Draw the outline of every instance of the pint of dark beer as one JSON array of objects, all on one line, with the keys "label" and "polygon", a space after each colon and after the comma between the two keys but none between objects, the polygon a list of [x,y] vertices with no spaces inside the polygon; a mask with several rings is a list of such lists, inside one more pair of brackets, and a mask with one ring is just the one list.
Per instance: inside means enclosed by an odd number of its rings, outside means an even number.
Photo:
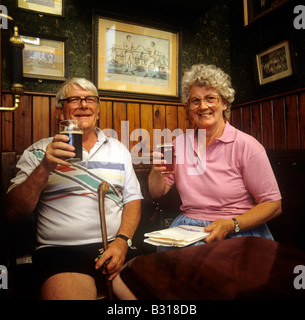
[{"label": "pint of dark beer", "polygon": [[71,162],[75,162],[82,161],[82,136],[83,132],[79,126],[79,124],[77,120],[64,120],[59,123],[59,133],[67,135],[70,139],[69,144],[74,146],[75,149],[74,154],[75,152],[75,157],[67,159],[65,160]]}]

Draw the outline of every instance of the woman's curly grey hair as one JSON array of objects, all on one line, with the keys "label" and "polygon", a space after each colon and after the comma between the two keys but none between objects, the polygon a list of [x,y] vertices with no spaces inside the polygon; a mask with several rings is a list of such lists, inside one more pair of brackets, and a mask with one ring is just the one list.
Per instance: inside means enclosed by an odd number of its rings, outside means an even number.
[{"label": "woman's curly grey hair", "polygon": [[235,90],[232,88],[230,76],[222,70],[213,65],[198,64],[200,65],[193,65],[189,70],[185,72],[182,78],[181,89],[182,101],[187,107],[189,101],[190,95],[190,91],[192,86],[204,86],[210,88],[216,89],[221,96],[223,100],[227,103],[227,110],[224,111],[224,118],[229,119],[230,115],[230,107],[234,100]]},{"label": "woman's curly grey hair", "polygon": [[70,78],[63,83],[56,96],[56,107],[61,108],[63,107],[63,102],[60,102],[59,100],[67,98],[68,91],[70,86],[78,86],[87,91],[91,91],[94,95],[98,96],[98,92],[94,84],[90,81],[84,78]]}]

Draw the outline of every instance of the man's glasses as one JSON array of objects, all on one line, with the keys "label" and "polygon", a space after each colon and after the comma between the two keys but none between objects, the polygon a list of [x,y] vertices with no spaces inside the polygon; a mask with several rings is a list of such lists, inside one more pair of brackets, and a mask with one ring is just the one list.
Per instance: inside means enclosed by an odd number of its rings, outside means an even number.
[{"label": "man's glasses", "polygon": [[60,99],[59,102],[61,102],[66,101],[70,106],[75,107],[79,107],[81,104],[83,100],[85,101],[88,106],[96,106],[99,101],[99,97],[97,96],[88,96],[84,98],[82,98],[77,96],[73,96],[65,99]]},{"label": "man's glasses", "polygon": [[190,109],[194,109],[198,108],[201,104],[201,101],[205,101],[204,102],[207,107],[213,107],[219,104],[220,96],[217,94],[210,94],[205,96],[202,98],[196,97],[192,97],[191,96],[189,106],[190,104]]}]

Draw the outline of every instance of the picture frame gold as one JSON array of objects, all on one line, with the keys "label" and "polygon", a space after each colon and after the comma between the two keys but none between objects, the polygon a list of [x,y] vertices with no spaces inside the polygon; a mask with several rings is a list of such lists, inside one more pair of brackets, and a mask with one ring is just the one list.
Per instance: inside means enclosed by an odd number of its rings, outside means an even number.
[{"label": "picture frame gold", "polygon": [[48,37],[35,34],[21,34],[20,36],[24,43],[23,58],[23,76],[27,78],[31,78],[55,80],[65,80],[68,76],[68,42],[67,38],[53,37],[48,36]]},{"label": "picture frame gold", "polygon": [[289,40],[285,40],[275,44],[257,53],[255,57],[256,63],[257,79],[260,86],[282,79],[294,75],[294,68],[293,61],[291,53],[291,45]]},{"label": "picture frame gold", "polygon": [[93,71],[94,77],[94,81],[100,93],[106,95],[123,96],[129,96],[141,98],[173,100],[180,100],[180,30],[176,30],[159,26],[143,24],[139,22],[122,20],[117,18],[112,18],[95,12],[94,19]]},{"label": "picture frame gold", "polygon": [[64,1],[66,0],[16,0],[16,4],[17,8],[18,8],[35,12],[42,14],[45,14],[59,16],[64,17]]},{"label": "picture frame gold", "polygon": [[262,0],[243,0],[244,23],[244,26],[247,26],[251,24],[257,20],[261,18],[275,10],[287,3],[291,1],[292,0],[276,0],[272,1]]}]

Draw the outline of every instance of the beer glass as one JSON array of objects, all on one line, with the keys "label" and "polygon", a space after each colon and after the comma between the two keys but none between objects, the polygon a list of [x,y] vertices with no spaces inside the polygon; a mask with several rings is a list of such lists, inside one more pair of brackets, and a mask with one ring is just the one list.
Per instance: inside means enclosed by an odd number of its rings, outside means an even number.
[{"label": "beer glass", "polygon": [[82,136],[83,132],[81,129],[77,120],[64,120],[59,123],[59,133],[67,135],[70,139],[68,143],[73,146],[74,146],[75,149],[74,154],[75,152],[75,157],[69,158],[65,161],[74,162],[82,161]]},{"label": "beer glass", "polygon": [[157,151],[163,154],[164,156],[164,158],[162,159],[166,160],[166,164],[162,164],[161,166],[165,166],[166,167],[166,171],[164,172],[170,172],[174,170],[174,145],[171,143],[163,143],[165,144],[160,144],[155,147],[157,147]]}]

